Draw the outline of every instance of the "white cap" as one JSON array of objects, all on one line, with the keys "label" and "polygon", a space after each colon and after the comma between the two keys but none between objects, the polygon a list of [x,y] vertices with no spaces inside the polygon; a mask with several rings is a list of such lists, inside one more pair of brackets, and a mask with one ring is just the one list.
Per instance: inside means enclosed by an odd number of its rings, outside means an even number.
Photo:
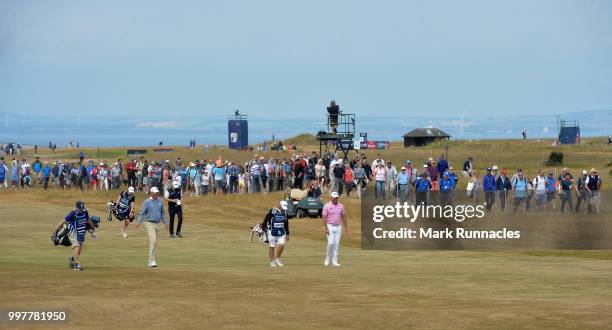
[{"label": "white cap", "polygon": [[401,170],[405,170],[406,169],[403,165],[401,168]]},{"label": "white cap", "polygon": [[330,198],[338,198],[339,196],[338,192],[334,192],[336,191],[332,192],[331,192],[330,196],[332,197]]},{"label": "white cap", "polygon": [[428,168],[428,166],[429,165],[425,164],[424,163],[423,168]]},{"label": "white cap", "polygon": [[156,187],[152,187],[150,190],[151,193],[159,193],[159,189]]},{"label": "white cap", "polygon": [[134,187],[130,186],[128,189],[128,193],[134,193],[135,191]]},{"label": "white cap", "polygon": [[288,206],[288,205],[287,201],[283,200],[281,202],[280,200],[280,205],[283,210],[287,210]]},{"label": "white cap", "polygon": [[174,188],[178,188],[180,185],[178,181],[173,181],[172,183],[172,187]]},{"label": "white cap", "polygon": [[584,170],[582,172],[583,176],[584,175],[588,174],[588,171]]},{"label": "white cap", "polygon": [[498,170],[498,166],[497,165],[493,165],[492,169],[494,170]]}]

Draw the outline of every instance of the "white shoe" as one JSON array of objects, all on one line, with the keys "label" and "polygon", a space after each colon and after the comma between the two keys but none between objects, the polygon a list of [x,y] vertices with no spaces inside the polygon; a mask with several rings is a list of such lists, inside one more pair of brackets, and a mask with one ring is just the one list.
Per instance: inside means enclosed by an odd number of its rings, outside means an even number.
[{"label": "white shoe", "polygon": [[332,262],[332,266],[338,267],[341,265],[337,262]]},{"label": "white shoe", "polygon": [[270,267],[277,267],[277,262],[278,261],[274,260],[272,262],[271,260]]},{"label": "white shoe", "polygon": [[277,266],[282,267],[284,266],[280,259],[276,259],[276,262]]},{"label": "white shoe", "polygon": [[151,261],[153,262],[149,262],[148,265],[150,267],[157,267],[156,261]]},{"label": "white shoe", "polygon": [[128,238],[128,234],[127,233],[123,233],[122,235],[124,239],[127,238]]},{"label": "white shoe", "polygon": [[330,261],[328,260],[330,259],[325,259],[324,264],[324,266],[329,266]]}]

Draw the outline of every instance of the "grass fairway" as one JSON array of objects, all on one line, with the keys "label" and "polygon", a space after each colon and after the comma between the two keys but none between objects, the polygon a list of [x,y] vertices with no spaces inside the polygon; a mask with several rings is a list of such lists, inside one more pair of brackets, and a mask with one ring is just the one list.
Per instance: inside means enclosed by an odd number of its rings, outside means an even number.
[{"label": "grass fairway", "polygon": [[[84,272],[68,270],[69,248],[53,246],[49,238],[52,231],[78,199],[85,201],[92,215],[105,216],[105,201],[116,198],[115,193],[18,191],[0,191],[0,310],[68,310],[70,321],[55,325],[47,323],[38,327],[73,328],[96,327],[111,328],[367,328],[608,328],[612,322],[612,253],[607,251],[556,251],[494,252],[438,251],[361,251],[360,246],[359,201],[342,198],[348,210],[350,233],[341,240],[341,268],[322,267],[326,243],[320,220],[291,220],[291,235],[283,259],[286,267],[273,269],[268,266],[266,246],[248,242],[249,226],[261,221],[266,210],[281,198],[281,193],[185,199],[184,239],[170,239],[165,233],[160,237],[157,269],[146,267],[148,242],[144,229],[130,230],[128,240],[121,239],[118,223],[104,220],[95,241],[88,236],[82,258]],[[480,170],[493,163],[512,169],[521,166],[532,176],[553,149],[565,152],[567,166],[575,173],[582,168],[600,168],[605,186],[610,180],[611,151],[598,139],[581,146],[551,148],[549,141],[508,141],[450,142],[449,153],[451,162],[458,169],[466,155],[473,155]],[[148,159],[173,159],[179,155],[186,159],[223,157],[234,160],[245,160],[253,154],[214,149],[210,151],[179,149],[172,154],[148,155]],[[409,159],[419,162],[443,153],[444,145],[405,150],[396,143],[382,157],[398,162]],[[54,155],[43,149],[42,160],[74,159],[79,153],[60,150]],[[110,159],[126,153],[121,150],[104,148],[103,153]],[[303,140],[304,152],[316,149]],[[140,193],[137,197],[137,211],[145,196]],[[14,324],[0,323],[0,328],[15,328]],[[372,160],[377,151],[367,151]],[[89,149],[86,158],[94,158]],[[281,157],[288,157],[288,153],[277,153]]]},{"label": "grass fairway", "polygon": [[[396,328],[400,327],[455,328],[606,328],[612,320],[612,254],[608,252],[550,252],[546,253],[462,252],[400,252],[362,251],[359,247],[359,209],[357,200],[346,201],[350,216],[350,234],[341,241],[341,268],[323,268],[325,239],[319,220],[291,220],[292,235],[286,250],[284,268],[271,269],[268,265],[265,246],[247,242],[249,226],[260,220],[262,213],[281,196],[277,194],[186,199],[185,238],[172,240],[163,234],[159,246],[157,270],[146,267],[148,241],[144,230],[131,231],[128,240],[121,239],[118,223],[103,222],[95,242],[88,236],[82,259],[85,271],[75,272],[67,268],[69,248],[52,246],[49,236],[52,229],[72,206],[75,196],[67,192],[51,195],[40,192],[2,192],[0,273],[1,309],[18,310],[44,310],[65,309],[69,311],[70,322],[55,327],[156,328],[204,328],[219,327],[242,328]],[[92,214],[103,215],[103,204],[111,195],[83,193],[75,197],[86,201]],[[139,205],[144,195],[138,195]]]}]

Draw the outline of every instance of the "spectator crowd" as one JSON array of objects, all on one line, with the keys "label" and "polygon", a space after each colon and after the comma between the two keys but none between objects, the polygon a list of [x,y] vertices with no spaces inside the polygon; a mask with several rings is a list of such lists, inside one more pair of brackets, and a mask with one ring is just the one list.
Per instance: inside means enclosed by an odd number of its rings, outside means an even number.
[{"label": "spectator crowd", "polygon": [[213,160],[196,160],[187,162],[180,158],[170,161],[149,161],[143,157],[125,161],[118,159],[114,162],[96,162],[85,159],[81,151],[79,161],[41,161],[37,156],[31,164],[26,158],[5,154],[11,160],[0,159],[0,188],[25,188],[97,190],[117,190],[129,187],[147,193],[154,187],[165,194],[177,181],[183,193],[192,196],[275,192],[290,189],[308,189],[308,196],[317,197],[328,191],[360,198],[368,192],[367,187],[371,185],[376,199],[397,198],[400,202],[448,205],[456,202],[460,177],[464,180],[466,188],[464,192],[474,205],[484,202],[489,211],[497,202],[501,211],[509,204],[509,210],[557,210],[555,199],[559,199],[560,212],[586,210],[599,213],[600,195],[602,181],[597,169],[584,170],[575,177],[566,167],[558,176],[552,171],[540,170],[530,177],[519,168],[510,176],[508,170],[494,165],[487,167],[483,177],[475,168],[473,158],[468,158],[463,164],[459,175],[443,155],[436,160],[431,158],[419,166],[408,160],[398,167],[390,161],[385,161],[379,153],[371,163],[364,154],[358,154],[350,160],[346,161],[336,155],[296,154],[286,158],[265,158],[257,154],[246,162],[225,160],[220,156]]}]

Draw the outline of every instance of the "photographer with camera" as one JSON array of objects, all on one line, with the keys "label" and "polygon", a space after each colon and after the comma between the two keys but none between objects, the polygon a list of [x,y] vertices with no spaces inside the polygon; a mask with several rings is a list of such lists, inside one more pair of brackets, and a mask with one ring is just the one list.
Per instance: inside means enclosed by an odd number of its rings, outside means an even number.
[{"label": "photographer with camera", "polygon": [[335,100],[331,100],[330,103],[331,104],[327,107],[327,111],[329,115],[329,124],[332,129],[333,133],[335,134],[337,133],[338,121],[338,117],[340,113],[340,109]]},{"label": "photographer with camera", "polygon": [[80,264],[80,257],[85,240],[85,234],[88,228],[95,228],[94,224],[91,220],[88,212],[83,202],[77,200],[76,205],[76,209],[68,213],[64,220],[59,225],[57,229],[59,230],[66,223],[69,231],[68,236],[72,247],[73,253],[69,260],[70,269],[80,271],[84,269]]}]

